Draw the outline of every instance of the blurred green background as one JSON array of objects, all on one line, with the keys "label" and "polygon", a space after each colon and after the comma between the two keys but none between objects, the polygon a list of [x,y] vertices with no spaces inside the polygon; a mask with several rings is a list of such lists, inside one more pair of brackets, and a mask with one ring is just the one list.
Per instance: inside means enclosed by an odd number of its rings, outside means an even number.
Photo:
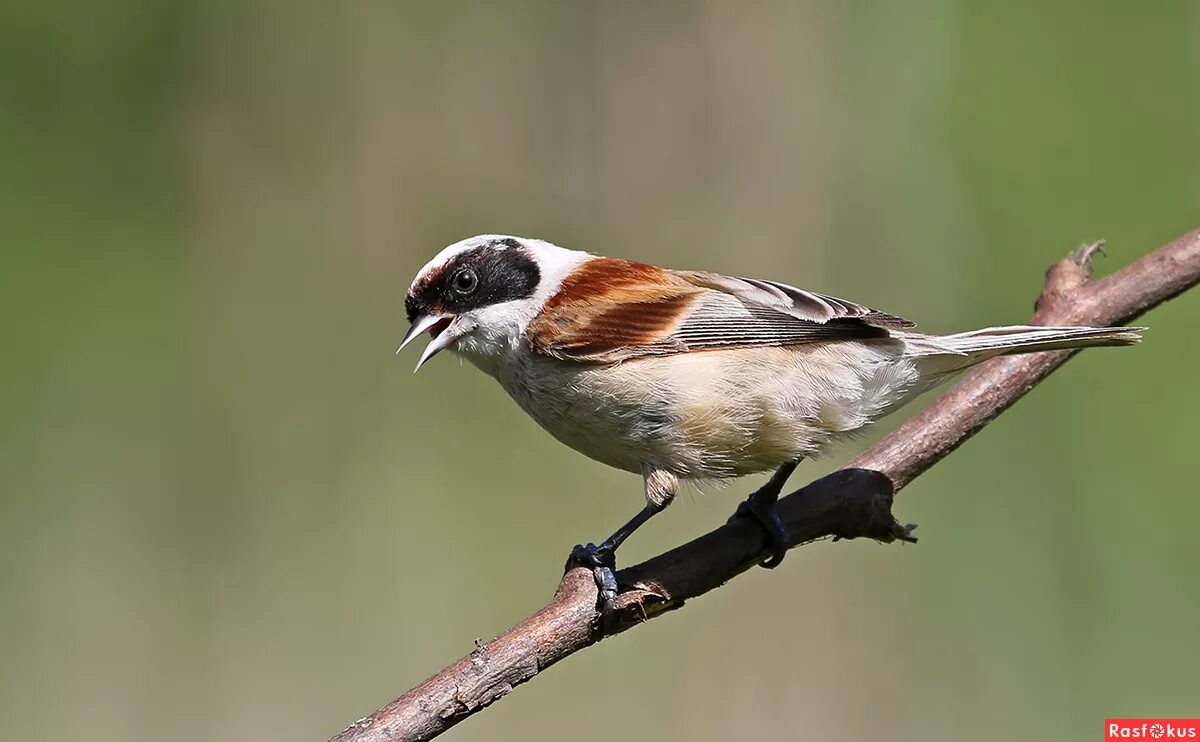
[{"label": "blurred green background", "polygon": [[[587,460],[543,435],[487,377],[444,356],[413,377],[416,352],[391,356],[405,329],[402,296],[415,271],[443,245],[482,231],[541,236],[568,246],[676,266],[766,276],[857,299],[943,332],[1027,319],[1045,266],[1085,239],[1108,238],[1107,272],[1200,223],[1200,6],[1193,2],[637,3],[369,3],[122,0],[80,3],[10,0],[0,5],[0,588],[0,738],[15,740],[322,740],[509,625],[549,598],[570,545],[604,536],[641,503],[639,479]],[[903,494],[897,512],[921,525],[919,547],[821,543],[795,553],[776,574],[758,570],[679,612],[584,652],[449,734],[468,740],[610,740],[607,710],[637,739],[1099,740],[1104,716],[1196,715],[1200,684],[1196,447],[1199,292],[1148,315],[1148,340],[1136,350],[1087,352]],[[628,564],[721,523],[754,480],[724,492],[689,493],[622,550]],[[812,479],[838,462],[805,463],[796,480]]]}]

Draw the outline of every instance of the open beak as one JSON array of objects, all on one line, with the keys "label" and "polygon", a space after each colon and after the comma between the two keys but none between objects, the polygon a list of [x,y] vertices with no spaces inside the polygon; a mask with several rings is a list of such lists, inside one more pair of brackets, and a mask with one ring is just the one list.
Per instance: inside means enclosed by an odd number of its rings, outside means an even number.
[{"label": "open beak", "polygon": [[397,354],[418,336],[427,331],[431,334],[432,339],[422,353],[415,368],[414,373],[420,369],[428,360],[454,342],[457,336],[446,331],[454,320],[455,316],[445,315],[423,315],[414,320],[397,350]]}]

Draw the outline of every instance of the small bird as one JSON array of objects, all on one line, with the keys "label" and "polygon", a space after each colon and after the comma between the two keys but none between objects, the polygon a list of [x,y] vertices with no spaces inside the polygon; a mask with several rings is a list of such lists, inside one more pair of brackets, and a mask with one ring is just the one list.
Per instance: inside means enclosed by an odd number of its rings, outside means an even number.
[{"label": "small bird", "polygon": [[777,282],[666,268],[563,248],[542,240],[502,235],[480,235],[449,245],[420,270],[404,299],[410,327],[397,352],[426,331],[431,336],[416,369],[446,348],[496,379],[521,408],[555,438],[592,459],[643,476],[645,506],[603,543],[575,547],[571,559],[592,568],[603,592],[615,596],[615,551],[635,530],[671,503],[683,481],[710,483],[767,471],[775,474],[743,503],[737,514],[755,517],[764,527],[772,556],[762,566],[778,566],[789,544],[776,507],[776,499],[797,463],[855,435],[954,373],[999,355],[1138,343],[1141,328],[1006,326],[940,336],[912,333],[913,322],[856,303]]}]

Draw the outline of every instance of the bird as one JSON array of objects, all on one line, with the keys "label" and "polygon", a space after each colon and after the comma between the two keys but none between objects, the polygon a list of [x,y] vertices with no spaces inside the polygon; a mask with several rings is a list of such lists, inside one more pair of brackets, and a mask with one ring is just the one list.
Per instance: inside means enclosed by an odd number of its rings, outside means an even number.
[{"label": "bird", "polygon": [[490,234],[463,239],[443,249],[416,274],[403,302],[410,325],[397,353],[423,333],[430,336],[414,371],[445,349],[494,378],[523,411],[558,441],[601,463],[643,476],[644,502],[635,515],[604,541],[575,546],[567,563],[591,567],[605,599],[615,596],[615,552],[630,535],[673,501],[683,483],[717,484],[743,476],[771,472],[770,480],[740,504],[735,515],[760,522],[770,555],[761,565],[772,568],[780,564],[790,543],[775,502],[800,460],[822,455],[954,374],[998,355],[1136,344],[1145,328],[1101,327],[999,326],[946,335],[920,334],[909,320],[847,300],[773,281],[675,269],[568,249],[540,239]]}]

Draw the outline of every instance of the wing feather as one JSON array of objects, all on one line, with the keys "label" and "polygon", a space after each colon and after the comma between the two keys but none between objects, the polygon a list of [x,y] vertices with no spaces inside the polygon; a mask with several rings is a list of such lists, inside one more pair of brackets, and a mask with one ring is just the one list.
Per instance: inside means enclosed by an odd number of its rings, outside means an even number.
[{"label": "wing feather", "polygon": [[531,347],[541,353],[566,360],[599,363],[615,362],[637,357],[755,346],[779,346],[889,336],[888,328],[913,327],[907,320],[848,301],[770,281],[731,277],[708,273],[670,271],[653,266],[608,258],[593,258],[567,279],[527,328],[525,336]]},{"label": "wing feather", "polygon": [[735,295],[749,302],[761,304],[801,319],[819,322],[845,318],[859,319],[870,324],[885,327],[908,328],[915,326],[912,322],[891,314],[878,311],[857,303],[777,282],[701,272],[688,272],[683,274],[692,283]]}]

